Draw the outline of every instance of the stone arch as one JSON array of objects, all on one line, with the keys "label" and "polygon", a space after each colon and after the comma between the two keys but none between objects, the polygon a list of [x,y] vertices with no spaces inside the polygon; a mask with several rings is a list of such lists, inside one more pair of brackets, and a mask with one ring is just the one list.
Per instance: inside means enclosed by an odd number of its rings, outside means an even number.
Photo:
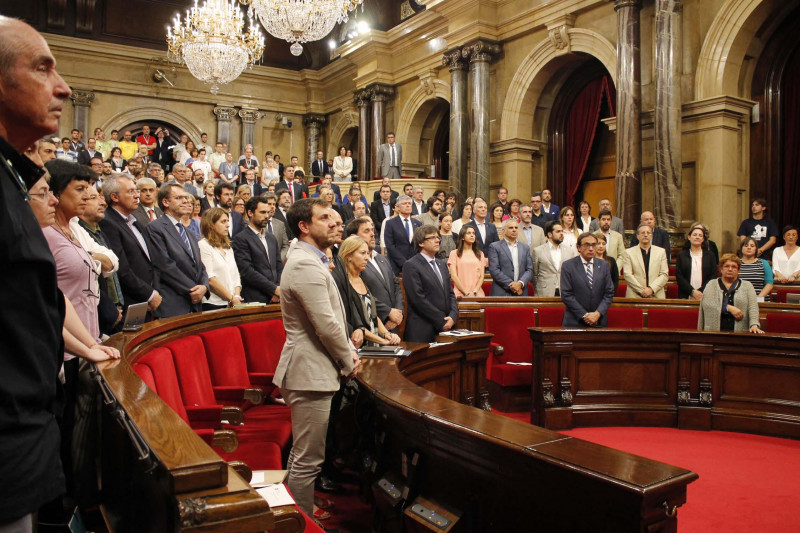
[{"label": "stone arch", "polygon": [[[531,138],[535,105],[530,106],[530,111],[522,109],[527,100],[530,104],[531,99],[537,101],[544,87],[555,73],[574,58],[573,54],[557,49],[552,40],[547,37],[529,53],[522,62],[516,72],[509,87],[502,111],[500,135],[501,140],[517,138],[526,139]],[[602,63],[616,84],[617,57],[615,45],[601,35],[593,31],[579,28],[567,29],[571,52],[584,54],[594,57]]]},{"label": "stone arch", "polygon": [[[424,80],[410,96],[400,115],[395,131],[396,137],[399,143],[403,143],[404,147],[418,144],[420,139],[408,139],[414,123],[425,118],[418,116],[418,112],[426,102],[433,100],[442,99],[449,103],[451,98],[451,87],[449,83],[441,80],[428,78]],[[404,160],[411,154],[405,153],[404,152]]]},{"label": "stone arch", "polygon": [[330,134],[328,137],[328,147],[327,154],[337,154],[337,150],[347,130],[359,127],[359,120],[358,113],[350,109],[343,109],[339,118],[331,127]]},{"label": "stone arch", "polygon": [[190,139],[199,140],[201,134],[203,130],[184,116],[171,110],[158,107],[151,106],[149,107],[138,107],[121,112],[113,116],[104,123],[101,127],[104,131],[110,131],[114,129],[120,130],[127,125],[134,122],[157,118],[162,121],[172,124],[180,129],[189,136]]},{"label": "stone arch", "polygon": [[788,11],[797,7],[798,2],[786,2],[782,0],[728,0],[719,10],[707,33],[698,58],[695,80],[695,99],[700,100],[724,94],[749,98],[749,87],[747,83],[742,83],[742,77],[748,74],[743,68],[747,57],[752,55],[750,48],[755,40],[759,40],[759,32],[768,19],[782,19]]}]

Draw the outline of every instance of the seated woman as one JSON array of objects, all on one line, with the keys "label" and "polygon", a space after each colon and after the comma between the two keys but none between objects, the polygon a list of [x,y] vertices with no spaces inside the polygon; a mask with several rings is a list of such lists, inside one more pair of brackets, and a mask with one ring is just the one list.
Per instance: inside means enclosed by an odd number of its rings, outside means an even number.
[{"label": "seated woman", "polygon": [[463,226],[459,234],[458,248],[450,253],[447,263],[451,278],[454,284],[454,292],[457,297],[468,296],[485,296],[482,286],[484,279],[484,270],[488,264],[485,256],[481,251],[474,226]]},{"label": "seated woman", "polygon": [[218,207],[207,210],[202,217],[201,228],[203,239],[198,242],[202,262],[208,274],[209,279],[210,295],[207,301],[203,303],[203,310],[223,309],[242,302],[240,277],[229,238],[229,216],[226,211]]},{"label": "seated woman", "polygon": [[375,301],[360,275],[366,267],[371,256],[367,242],[357,235],[352,235],[343,241],[340,246],[338,254],[345,266],[349,283],[351,288],[348,299],[344,304],[350,306],[349,319],[354,330],[361,330],[363,334],[364,345],[398,345],[401,339],[398,335],[390,332],[377,315]]},{"label": "seated woman", "polygon": [[455,250],[457,246],[457,236],[452,231],[453,218],[451,214],[445,211],[439,215],[439,220],[440,250],[436,257],[446,262],[451,252]]},{"label": "seated woman", "polygon": [[713,331],[732,331],[762,334],[759,323],[759,311],[755,291],[751,283],[739,277],[742,262],[735,253],[727,253],[722,256],[719,265],[721,276],[707,284],[701,301],[698,320],[698,330]]},{"label": "seated woman", "polygon": [[740,248],[741,260],[739,276],[743,279],[751,283],[758,297],[765,301],[768,299],[773,287],[773,275],[772,270],[769,264],[766,260],[757,257],[758,243],[751,237],[747,237],[742,242]]},{"label": "seated woman", "polygon": [[772,264],[774,279],[783,284],[793,283],[800,279],[800,253],[797,253],[798,249],[797,241],[798,239],[798,228],[792,225],[788,225],[784,227],[782,232],[785,245],[781,247],[775,248],[772,258]]},{"label": "seated woman", "polygon": [[619,284],[619,275],[620,275],[618,266],[615,260],[607,255],[606,251],[607,243],[605,235],[600,232],[594,236],[596,236],[597,242],[595,250],[597,258],[605,260],[610,266],[612,279],[614,286],[616,292]]},{"label": "seated woman", "polygon": [[690,227],[688,241],[677,257],[676,266],[676,277],[678,285],[678,298],[682,299],[701,300],[703,295],[703,291],[708,282],[716,276],[717,270],[717,262],[708,245],[707,238],[707,230],[702,223],[696,222]]}]

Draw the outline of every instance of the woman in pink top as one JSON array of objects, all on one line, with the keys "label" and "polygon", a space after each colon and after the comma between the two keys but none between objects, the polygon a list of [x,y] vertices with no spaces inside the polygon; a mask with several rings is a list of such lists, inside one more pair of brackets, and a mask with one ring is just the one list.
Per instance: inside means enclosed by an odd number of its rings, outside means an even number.
[{"label": "woman in pink top", "polygon": [[447,263],[451,278],[454,283],[454,291],[457,297],[468,296],[485,296],[482,287],[486,262],[485,256],[480,249],[480,245],[476,237],[476,231],[474,226],[463,226],[459,234],[459,243],[457,249],[451,252]]}]

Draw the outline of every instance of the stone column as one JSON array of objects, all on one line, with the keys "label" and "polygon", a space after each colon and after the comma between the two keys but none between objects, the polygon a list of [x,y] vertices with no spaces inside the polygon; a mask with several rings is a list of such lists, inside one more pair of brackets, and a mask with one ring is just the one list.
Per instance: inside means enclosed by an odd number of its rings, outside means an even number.
[{"label": "stone column", "polygon": [[448,66],[451,77],[449,168],[449,177],[450,187],[465,198],[468,196],[469,184],[467,170],[467,158],[469,146],[469,124],[467,110],[467,65],[459,49],[454,49],[444,54],[443,64]]},{"label": "stone column", "polygon": [[231,121],[236,114],[237,114],[235,109],[231,107],[218,106],[213,109],[213,112],[217,119],[217,134],[215,142],[219,142],[229,146],[230,145]]},{"label": "stone column", "polygon": [[[320,150],[319,146],[321,126],[327,123],[326,115],[316,114],[306,114],[303,118],[303,124],[306,128],[306,138],[307,160],[305,167],[309,173],[311,170],[311,164],[316,158],[316,152]],[[327,160],[327,154],[324,154],[325,159]]]},{"label": "stone column", "polygon": [[490,180],[489,173],[489,156],[490,150],[489,125],[489,62],[501,52],[501,46],[497,43],[480,40],[462,47],[462,56],[470,62],[471,93],[470,136],[470,162],[468,196],[480,196],[488,200]]},{"label": "stone column", "polygon": [[[380,84],[374,84],[367,88],[370,90],[370,98],[372,103],[371,132],[371,178],[379,178],[378,160],[378,151],[381,144],[385,142],[384,102],[390,97],[394,95],[394,90],[391,86]],[[405,139],[396,139],[397,143],[402,145]]]},{"label": "stone column", "polygon": [[73,103],[74,109],[73,124],[73,128],[80,130],[84,133],[84,138],[87,139],[93,135],[93,131],[89,131],[89,108],[95,98],[95,94],[91,91],[73,89],[70,98]]},{"label": "stone column", "polygon": [[672,230],[680,226],[682,219],[681,174],[682,168],[681,131],[681,99],[680,70],[681,32],[680,34],[682,4],[681,0],[657,0],[655,17],[656,35],[654,55],[656,96],[654,126],[655,215],[659,226]]},{"label": "stone column", "polygon": [[241,119],[242,123],[242,130],[241,151],[244,152],[244,148],[249,144],[254,145],[254,127],[256,120],[264,117],[265,113],[255,109],[243,108],[239,110],[238,115]]},{"label": "stone column", "polygon": [[641,97],[640,48],[640,18],[641,0],[614,0],[617,17],[617,54],[618,58],[617,77],[616,188],[615,210],[618,217],[622,218],[625,228],[630,229],[637,225],[641,212],[641,170],[642,164],[640,115]]},{"label": "stone column", "polygon": [[370,102],[369,95],[366,90],[361,90],[355,92],[354,101],[359,109],[359,131],[358,135],[359,139],[358,146],[358,176],[359,180],[367,180],[371,179],[370,164],[370,126],[369,122]]}]

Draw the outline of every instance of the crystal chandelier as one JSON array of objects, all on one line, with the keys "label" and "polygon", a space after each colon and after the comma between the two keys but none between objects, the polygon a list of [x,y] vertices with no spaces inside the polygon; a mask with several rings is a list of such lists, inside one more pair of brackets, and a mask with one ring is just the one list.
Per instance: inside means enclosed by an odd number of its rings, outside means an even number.
[{"label": "crystal chandelier", "polygon": [[244,24],[243,15],[234,0],[208,0],[199,8],[196,0],[194,7],[187,11],[184,22],[176,13],[173,27],[167,27],[167,42],[170,59],[180,63],[184,63],[196,78],[211,85],[211,93],[217,95],[220,85],[229,83],[238,77],[244,69],[260,59],[264,51],[264,38],[250,16],[248,32],[243,33]]},{"label": "crystal chandelier", "polygon": [[348,21],[348,12],[359,6],[363,0],[239,0],[242,4],[246,5],[250,4],[250,13],[255,11],[261,23],[269,33],[277,38],[293,43],[290,48],[292,55],[299,56],[302,52],[302,47],[300,43],[318,40],[328,35],[336,24]]}]

